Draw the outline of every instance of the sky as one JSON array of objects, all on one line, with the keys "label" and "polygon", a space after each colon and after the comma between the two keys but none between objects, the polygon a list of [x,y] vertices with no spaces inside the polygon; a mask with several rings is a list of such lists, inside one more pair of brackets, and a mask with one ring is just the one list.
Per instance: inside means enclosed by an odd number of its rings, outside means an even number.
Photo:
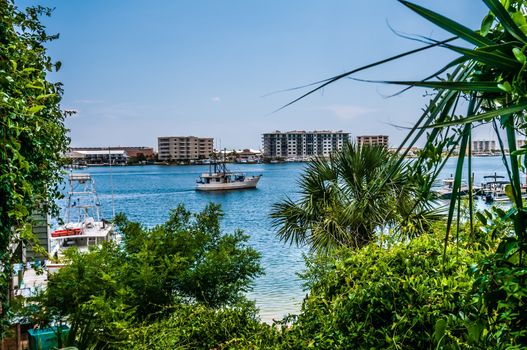
[{"label": "sky", "polygon": [[[429,23],[395,0],[360,1],[356,0],[194,0],[150,0],[30,1],[15,0],[16,6],[41,5],[55,8],[52,17],[42,19],[49,33],[59,33],[61,38],[47,45],[50,57],[63,63],[61,70],[50,75],[50,79],[64,83],[63,109],[76,109],[78,114],[67,119],[72,147],[103,146],[157,146],[157,137],[190,135],[215,138],[215,148],[261,148],[261,133],[279,130],[346,130],[354,137],[367,134],[388,134],[392,147],[399,144],[430,98],[423,89],[413,89],[398,97],[386,97],[399,90],[395,87],[344,79],[278,112],[273,112],[302,94],[305,90],[271,93],[315,82],[423,45],[396,35],[391,28],[402,33],[423,35],[437,39],[448,38],[449,34]],[[360,79],[409,80],[422,78],[434,72],[456,56],[445,49],[434,49],[355,75]],[[414,0],[419,4],[447,16],[472,28],[478,28],[487,11],[481,0]],[[490,138],[491,130],[476,130],[476,138]]]}]

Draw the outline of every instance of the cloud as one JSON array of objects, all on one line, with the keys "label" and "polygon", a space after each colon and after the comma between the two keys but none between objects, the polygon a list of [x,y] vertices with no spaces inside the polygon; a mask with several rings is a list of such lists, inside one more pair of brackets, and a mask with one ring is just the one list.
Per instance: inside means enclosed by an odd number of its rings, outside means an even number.
[{"label": "cloud", "polygon": [[352,120],[363,115],[370,113],[375,111],[375,109],[359,106],[353,105],[330,105],[322,108],[322,109],[332,111],[340,120]]},{"label": "cloud", "polygon": [[217,96],[214,97],[213,98],[212,96],[211,101],[216,102],[222,101],[221,100],[221,98]]}]

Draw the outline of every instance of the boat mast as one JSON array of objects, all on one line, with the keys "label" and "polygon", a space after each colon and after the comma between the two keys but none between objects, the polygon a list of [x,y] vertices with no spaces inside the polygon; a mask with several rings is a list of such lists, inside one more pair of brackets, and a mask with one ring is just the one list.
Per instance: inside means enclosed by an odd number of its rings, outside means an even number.
[{"label": "boat mast", "polygon": [[224,148],[223,161],[223,173],[225,176],[226,170],[226,148]]},{"label": "boat mast", "polygon": [[[94,204],[95,212],[96,217],[95,218],[96,221],[100,221],[100,203],[95,187],[94,180],[93,180],[90,175],[90,184],[91,188],[89,192],[93,194],[95,200]],[[86,208],[86,217],[89,217],[90,212],[89,214],[88,208]]]},{"label": "boat mast", "polygon": [[71,218],[71,212],[72,204],[73,188],[72,175],[71,177],[72,172],[70,170],[69,180],[68,199],[68,203],[66,207],[65,220],[66,223],[70,222]]},{"label": "boat mast", "polygon": [[[112,219],[115,218],[115,206],[114,195],[112,170],[112,166],[111,149],[112,148],[108,147],[109,153],[109,157],[110,175],[110,182],[112,197]],[[99,213],[97,209],[97,216],[99,216]]]}]

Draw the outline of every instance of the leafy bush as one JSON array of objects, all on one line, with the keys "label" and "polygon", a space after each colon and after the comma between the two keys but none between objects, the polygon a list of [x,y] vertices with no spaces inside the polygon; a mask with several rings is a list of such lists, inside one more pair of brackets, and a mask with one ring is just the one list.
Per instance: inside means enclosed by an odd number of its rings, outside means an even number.
[{"label": "leafy bush", "polygon": [[470,336],[473,342],[481,345],[486,348],[511,349],[523,349],[527,344],[527,266],[511,264],[510,259],[504,251],[507,246],[514,245],[514,237],[501,244],[498,253],[482,261],[474,271],[476,280],[474,285],[475,299],[478,312],[471,318],[475,320]]},{"label": "leafy bush", "polygon": [[[148,229],[137,223],[130,222],[122,215],[117,219],[118,226],[123,235],[122,244],[118,246],[110,242],[87,253],[80,253],[75,250],[67,251],[68,264],[49,278],[48,287],[41,301],[42,305],[48,312],[48,320],[66,320],[71,326],[70,341],[83,349],[89,346],[122,348],[129,345],[129,328],[146,321],[155,322],[171,315],[174,320],[181,319],[173,312],[182,312],[188,316],[195,312],[201,317],[217,315],[215,309],[241,306],[242,313],[249,309],[244,294],[250,287],[253,279],[263,272],[259,264],[260,254],[246,244],[248,237],[239,231],[232,234],[222,234],[219,223],[222,213],[218,205],[210,204],[200,214],[191,214],[182,205],[173,210],[168,221],[164,224]],[[236,311],[224,311],[230,315]]]},{"label": "leafy bush", "polygon": [[271,326],[260,322],[256,315],[256,309],[250,305],[245,304],[235,308],[212,309],[201,305],[185,305],[181,304],[174,308],[172,315],[168,318],[152,324],[142,324],[131,331],[131,340],[129,348],[141,350],[160,349],[230,349],[234,348],[245,349],[257,349],[273,347],[277,346],[280,335],[279,331]]},{"label": "leafy bush", "polygon": [[301,349],[311,347],[320,349],[351,348],[423,349],[441,347],[470,347],[466,334],[471,323],[463,318],[473,281],[468,272],[468,266],[482,258],[484,252],[468,242],[448,245],[447,252],[448,259],[443,266],[444,240],[433,235],[425,235],[409,242],[396,244],[388,249],[373,243],[357,251],[346,249],[338,251],[335,256],[317,256],[311,261],[305,277],[311,292],[304,302],[301,313],[285,336],[284,346]]},{"label": "leafy bush", "polygon": [[244,300],[243,293],[249,290],[253,279],[264,272],[259,264],[260,254],[255,250],[247,246],[248,236],[238,230],[231,234],[222,234],[219,221],[223,214],[219,205],[209,204],[201,213],[192,214],[181,205],[172,211],[168,221],[164,224],[148,229],[135,222],[130,222],[123,216],[119,216],[117,220],[119,228],[123,235],[123,252],[119,268],[120,278],[126,285],[134,290],[129,303],[138,307],[138,316],[142,318],[146,315],[150,316],[161,308],[172,303],[175,296],[181,299],[200,302],[212,307],[218,307],[232,305]]},{"label": "leafy bush", "polygon": [[34,209],[44,212],[48,209],[56,213],[55,199],[61,195],[58,186],[60,179],[61,154],[67,151],[69,141],[64,123],[65,116],[61,110],[62,84],[50,81],[50,73],[59,70],[61,63],[52,61],[46,51],[45,45],[59,36],[47,34],[39,18],[51,14],[50,10],[40,6],[30,7],[23,10],[16,7],[13,0],[7,0],[0,3],[0,89],[1,94],[0,107],[1,124],[0,129],[0,307],[0,339],[9,325],[8,320],[10,316],[8,299],[13,255],[11,245],[22,242],[36,245],[37,241],[31,230],[31,216]]},{"label": "leafy bush", "polygon": [[471,344],[477,344],[480,348],[507,349],[519,349],[527,347],[527,315],[525,311],[527,307],[527,268],[525,264],[525,254],[521,247],[521,240],[514,233],[517,212],[516,208],[511,208],[506,212],[497,206],[475,214],[482,225],[476,233],[479,237],[492,237],[500,242],[496,250],[473,265],[470,269],[474,281],[472,291],[472,300],[466,304],[467,312],[464,319],[470,320],[467,334],[467,338]]}]

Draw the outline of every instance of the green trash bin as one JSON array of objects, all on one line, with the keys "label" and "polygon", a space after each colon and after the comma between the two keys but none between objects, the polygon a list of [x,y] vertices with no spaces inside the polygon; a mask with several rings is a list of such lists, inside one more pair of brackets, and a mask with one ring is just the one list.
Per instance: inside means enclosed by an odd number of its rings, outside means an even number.
[{"label": "green trash bin", "polygon": [[[50,327],[52,328],[38,329],[32,329],[28,330],[29,350],[50,350],[58,347],[58,327]],[[61,331],[62,344],[64,345],[69,333],[69,327],[65,326],[62,326],[60,331]]]}]

